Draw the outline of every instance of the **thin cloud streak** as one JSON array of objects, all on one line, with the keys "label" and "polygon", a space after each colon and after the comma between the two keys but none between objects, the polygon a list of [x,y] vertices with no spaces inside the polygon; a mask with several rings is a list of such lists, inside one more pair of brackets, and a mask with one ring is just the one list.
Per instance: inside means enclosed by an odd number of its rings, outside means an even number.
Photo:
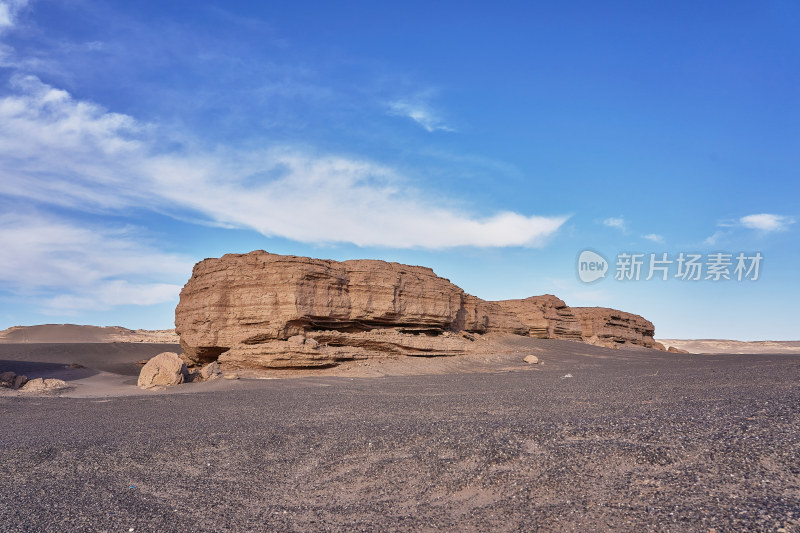
[{"label": "thin cloud streak", "polygon": [[403,100],[399,100],[389,103],[390,114],[409,118],[429,132],[441,131],[448,132],[454,132],[455,130],[447,125],[431,110],[429,106],[423,103]]}]

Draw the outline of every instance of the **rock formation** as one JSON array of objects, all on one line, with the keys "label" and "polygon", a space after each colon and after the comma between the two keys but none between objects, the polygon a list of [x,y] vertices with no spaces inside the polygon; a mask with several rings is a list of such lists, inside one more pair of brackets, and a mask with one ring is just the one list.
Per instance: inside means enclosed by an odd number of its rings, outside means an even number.
[{"label": "rock formation", "polygon": [[367,358],[378,353],[415,356],[456,355],[469,351],[474,334],[493,332],[527,334],[528,329],[514,314],[504,311],[498,304],[473,297],[427,268],[373,260],[334,261],[278,255],[257,251],[247,254],[228,254],[219,259],[206,259],[195,266],[192,277],[183,289],[176,313],[176,327],[185,356],[200,365],[217,359],[227,368],[253,367],[272,368],[317,367],[332,366],[342,361]]},{"label": "rock formation", "polygon": [[562,299],[549,295],[535,296],[520,300],[506,300],[497,302],[503,309],[516,315],[524,324],[530,328],[530,336],[537,338],[564,339],[582,341],[582,325],[571,309]]},{"label": "rock formation", "polygon": [[656,343],[653,338],[655,328],[651,322],[638,315],[608,308],[598,307],[575,307],[571,310],[579,320],[582,328],[582,335],[584,342],[595,345],[608,347],[639,346],[650,348],[654,348]]},{"label": "rock formation", "polygon": [[633,345],[652,346],[653,325],[638,316],[607,309],[576,311],[551,294],[519,300],[488,302],[467,293],[428,268],[374,260],[335,261],[271,254],[260,250],[246,254],[230,254],[198,263],[183,290],[176,311],[175,325],[183,351],[182,358],[191,365],[198,366],[218,361],[224,371],[247,369],[331,367],[345,361],[381,356],[454,356],[476,351],[477,338],[495,334],[516,335],[584,341],[606,346]]},{"label": "rock formation", "polygon": [[569,307],[560,299],[552,295],[542,295],[519,300],[508,300],[496,302],[504,309],[514,314],[529,328],[531,337],[556,339],[576,340],[594,345],[615,348],[626,346],[653,348],[664,350],[664,348],[653,340],[654,329],[653,324],[640,316],[609,308],[593,307]]}]

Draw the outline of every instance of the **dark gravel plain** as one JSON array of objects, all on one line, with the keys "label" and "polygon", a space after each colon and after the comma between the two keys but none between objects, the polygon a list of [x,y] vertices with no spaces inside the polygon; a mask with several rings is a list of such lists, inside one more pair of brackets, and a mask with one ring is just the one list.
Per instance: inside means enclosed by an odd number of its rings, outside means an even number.
[{"label": "dark gravel plain", "polygon": [[251,531],[800,531],[800,355],[678,355],[649,351],[614,351],[563,341],[525,341],[518,348],[535,350],[543,364],[496,372],[371,378],[315,377],[281,380],[240,380],[213,392],[98,398],[0,396],[0,531],[134,531],[138,532]]}]

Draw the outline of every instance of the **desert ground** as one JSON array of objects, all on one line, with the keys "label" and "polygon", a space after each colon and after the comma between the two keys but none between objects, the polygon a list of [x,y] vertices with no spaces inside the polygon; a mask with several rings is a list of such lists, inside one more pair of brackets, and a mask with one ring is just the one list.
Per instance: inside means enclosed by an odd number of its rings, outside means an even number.
[{"label": "desert ground", "polygon": [[[138,362],[177,345],[132,343],[0,344],[0,370],[66,379],[71,388],[43,396],[7,390],[0,395],[1,432],[0,527],[2,531],[519,531],[799,531],[800,523],[800,357],[793,355],[683,355],[646,350],[611,350],[574,342],[518,337],[504,356],[366,361],[330,372],[292,374],[292,379],[239,379],[187,384],[156,392],[137,389]],[[538,366],[521,362],[525,354],[538,355]]]}]

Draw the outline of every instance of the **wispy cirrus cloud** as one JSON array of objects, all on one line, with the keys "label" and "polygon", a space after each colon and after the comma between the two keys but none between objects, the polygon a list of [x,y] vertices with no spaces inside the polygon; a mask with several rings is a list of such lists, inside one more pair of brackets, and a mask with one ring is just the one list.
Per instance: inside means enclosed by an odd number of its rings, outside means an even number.
[{"label": "wispy cirrus cloud", "polygon": [[452,132],[456,131],[445,123],[424,99],[418,98],[397,100],[389,103],[389,110],[392,115],[405,117],[411,119],[427,131],[432,133],[437,131]]},{"label": "wispy cirrus cloud", "polygon": [[108,210],[124,208],[156,210],[196,222],[257,230],[266,236],[277,236],[308,243],[351,243],[363,246],[443,248],[458,246],[504,247],[509,246],[540,246],[561,227],[568,217],[525,215],[507,211],[486,216],[473,214],[453,203],[427,197],[424,191],[411,187],[405,178],[392,169],[369,161],[334,155],[321,155],[290,147],[243,149],[227,147],[213,149],[179,148],[162,151],[157,126],[140,123],[130,116],[109,112],[100,106],[75,98],[28,75],[14,78],[14,94],[0,98],[0,171],[5,178],[0,183],[0,193],[80,209]]},{"label": "wispy cirrus cloud", "polygon": [[106,309],[121,305],[149,305],[176,300],[182,285],[161,282],[165,277],[182,281],[191,270],[193,261],[180,255],[161,252],[145,243],[141,229],[132,227],[109,228],[77,223],[72,220],[36,213],[6,212],[0,215],[0,240],[3,244],[4,259],[0,264],[0,286],[4,291],[34,299],[46,312],[70,313],[85,309]]}]

